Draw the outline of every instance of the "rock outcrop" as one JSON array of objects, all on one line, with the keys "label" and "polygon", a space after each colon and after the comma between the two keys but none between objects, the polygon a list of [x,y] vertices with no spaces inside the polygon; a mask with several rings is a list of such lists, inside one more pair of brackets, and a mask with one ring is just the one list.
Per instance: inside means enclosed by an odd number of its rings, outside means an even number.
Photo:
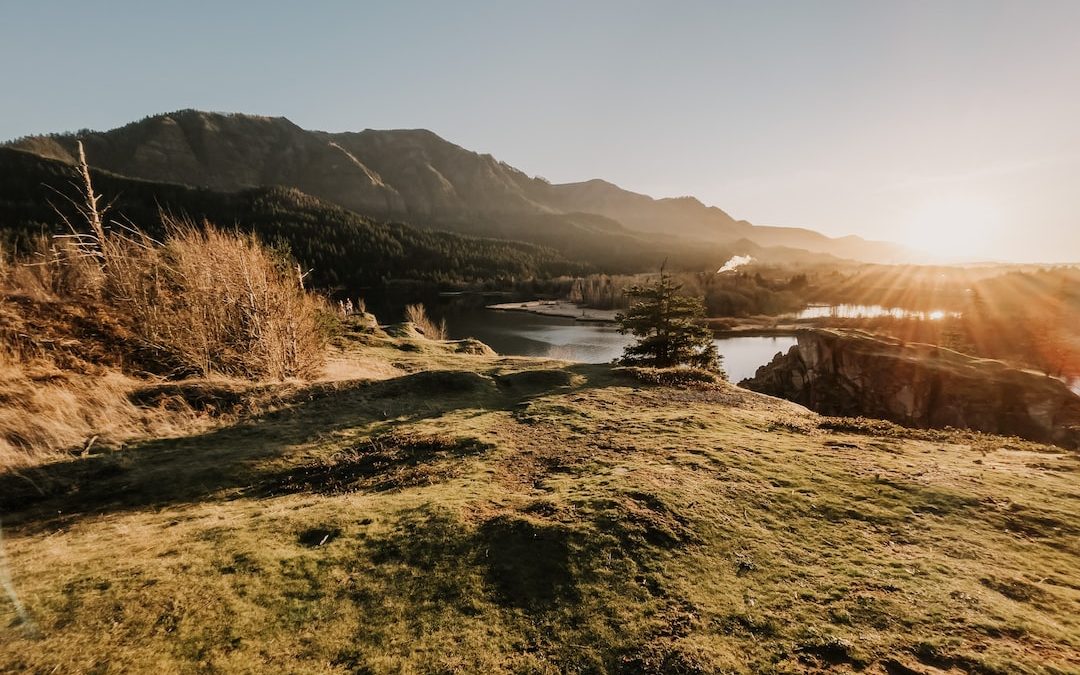
[{"label": "rock outcrop", "polygon": [[1080,447],[1080,398],[1061,381],[1038,373],[1012,368],[998,361],[975,358],[932,345],[903,343],[897,340],[864,333],[814,329],[797,332],[798,343],[785,354],[778,354],[771,363],[758,369],[756,376],[739,383],[746,388],[797,402],[825,415],[877,417],[920,428],[962,428],[1007,435],[1074,448]]}]

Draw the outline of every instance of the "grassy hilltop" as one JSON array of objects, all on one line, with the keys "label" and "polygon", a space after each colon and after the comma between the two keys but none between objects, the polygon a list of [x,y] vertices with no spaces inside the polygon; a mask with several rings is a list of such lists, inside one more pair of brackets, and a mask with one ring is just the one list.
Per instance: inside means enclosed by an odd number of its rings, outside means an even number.
[{"label": "grassy hilltop", "polygon": [[794,405],[723,384],[659,387],[609,367],[473,354],[408,333],[396,338],[357,328],[340,339],[327,369],[342,376],[308,385],[283,385],[277,410],[184,437],[133,442],[121,451],[97,451],[0,477],[0,501],[8,566],[30,622],[22,622],[8,599],[0,600],[0,672],[800,672],[822,668],[880,673],[1064,673],[1080,671],[1080,457],[1056,448],[978,434],[903,430],[887,424],[823,418]]}]

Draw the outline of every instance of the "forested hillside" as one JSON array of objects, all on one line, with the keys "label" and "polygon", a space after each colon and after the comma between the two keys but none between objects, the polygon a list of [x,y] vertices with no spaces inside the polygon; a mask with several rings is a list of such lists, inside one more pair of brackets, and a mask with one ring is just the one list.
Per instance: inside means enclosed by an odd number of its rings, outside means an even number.
[{"label": "forested hillside", "polygon": [[[309,278],[317,286],[355,291],[397,279],[452,284],[554,276],[588,271],[589,265],[570,261],[551,249],[531,244],[419,229],[398,223],[379,223],[290,188],[258,188],[231,193],[123,178],[106,172],[94,171],[94,182],[107,201],[114,200],[109,217],[119,223],[131,222],[148,231],[160,233],[161,211],[256,233],[267,242],[288,248],[306,269],[313,269]],[[69,165],[10,148],[0,148],[0,225],[8,248],[25,248],[33,235],[63,232],[62,220],[53,208],[71,212],[65,198],[76,194],[69,184],[73,174]]]},{"label": "forested hillside", "polygon": [[[426,129],[393,129],[335,133],[304,129],[286,118],[183,110],[156,115],[104,132],[90,130],[17,139],[10,145],[47,157],[74,162],[76,141],[84,142],[90,165],[124,176],[229,191],[272,186],[290,187],[364,215],[466,233],[482,230],[487,235],[548,245],[556,241],[565,254],[583,247],[591,254],[609,247],[652,250],[661,255],[679,255],[696,248],[732,248],[741,241],[753,248],[779,247],[866,261],[891,262],[904,259],[909,253],[892,244],[853,237],[831,238],[807,229],[758,226],[690,197],[655,199],[601,180],[554,185],[486,154],[463,148]],[[607,266],[628,264],[632,260],[618,254],[592,262]],[[604,222],[602,233],[582,219]]]}]

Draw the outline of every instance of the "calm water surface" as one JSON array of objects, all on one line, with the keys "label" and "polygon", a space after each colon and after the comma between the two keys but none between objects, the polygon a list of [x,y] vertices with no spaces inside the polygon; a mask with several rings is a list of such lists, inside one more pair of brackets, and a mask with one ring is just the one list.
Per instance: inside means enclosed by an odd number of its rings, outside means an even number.
[{"label": "calm water surface", "polygon": [[[564,318],[509,311],[480,310],[455,314],[447,316],[450,337],[454,339],[474,337],[489,345],[500,354],[556,358],[587,363],[607,363],[618,357],[632,338],[619,334],[612,324],[588,323]],[[769,362],[777,352],[785,352],[797,342],[793,336],[765,336],[724,338],[715,340],[730,380],[734,382],[753,376],[757,368]]]}]

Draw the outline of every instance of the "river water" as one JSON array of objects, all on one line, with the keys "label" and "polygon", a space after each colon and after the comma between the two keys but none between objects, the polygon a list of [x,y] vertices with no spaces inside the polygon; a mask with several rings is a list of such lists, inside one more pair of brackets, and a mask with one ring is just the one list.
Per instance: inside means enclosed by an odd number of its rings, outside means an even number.
[{"label": "river water", "polygon": [[[473,337],[487,344],[500,354],[545,357],[590,363],[607,363],[620,356],[633,337],[619,334],[612,324],[583,322],[565,318],[510,311],[478,310],[446,315],[450,337],[454,339]],[[723,365],[732,383],[753,376],[757,368],[769,362],[777,352],[785,352],[797,342],[793,336],[742,336],[716,339],[718,350],[723,357]]]}]

